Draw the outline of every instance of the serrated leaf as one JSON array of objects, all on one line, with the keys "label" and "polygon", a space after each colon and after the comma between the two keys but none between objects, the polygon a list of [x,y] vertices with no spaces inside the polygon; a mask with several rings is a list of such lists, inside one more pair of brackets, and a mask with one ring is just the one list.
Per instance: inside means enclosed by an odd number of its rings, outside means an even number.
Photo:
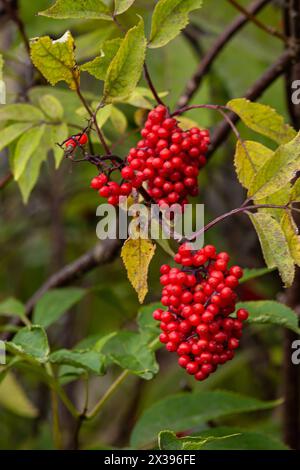
[{"label": "serrated leaf", "polygon": [[162,431],[158,436],[159,448],[162,450],[288,450],[288,448],[281,442],[274,438],[262,433],[254,431],[250,431],[237,428],[219,427],[203,431],[202,431],[200,436],[187,436],[179,439],[174,432],[168,431]]},{"label": "serrated leaf", "polygon": [[162,429],[168,429],[177,432],[187,430],[211,420],[219,419],[237,413],[251,412],[259,410],[270,409],[279,404],[279,401],[266,402],[249,397],[226,391],[209,391],[179,394],[168,397],[155,403],[147,409],[139,419],[135,427],[131,436],[131,446],[134,448],[139,448],[153,441]]},{"label": "serrated leaf", "polygon": [[125,114],[117,108],[114,105],[111,110],[110,119],[114,127],[117,131],[118,133],[123,134],[126,132],[127,126],[127,119]]},{"label": "serrated leaf", "polygon": [[258,103],[254,103],[244,98],[237,99],[234,99],[228,102],[227,106],[233,110],[249,128],[273,140],[279,144],[284,144],[295,138],[296,132],[289,124],[284,123],[284,118],[269,106]]},{"label": "serrated leaf", "polygon": [[266,161],[271,158],[274,152],[258,142],[252,141],[244,141],[243,144],[239,141],[237,141],[236,149],[235,153],[234,162],[238,178],[241,184],[247,189],[248,189],[255,176],[257,172]]},{"label": "serrated leaf", "polygon": [[14,337],[12,341],[6,343],[8,350],[16,354],[29,359],[31,358],[41,363],[43,363],[47,361],[49,353],[49,346],[47,336],[44,329],[38,325],[34,325],[30,327],[25,327],[19,330]]},{"label": "serrated leaf", "polygon": [[46,94],[41,97],[40,96],[39,103],[41,108],[45,115],[52,121],[58,121],[62,120],[64,112],[63,108],[60,102],[57,98],[52,95],[48,94]]},{"label": "serrated leaf", "polygon": [[162,47],[177,36],[184,27],[188,24],[189,18],[189,13],[202,7],[202,0],[159,0],[155,7],[153,14],[152,21],[150,38],[149,47],[152,48]]},{"label": "serrated leaf", "polygon": [[3,380],[0,385],[0,406],[5,408],[11,412],[15,414],[24,418],[36,418],[38,415],[38,411],[34,405],[29,399],[25,393],[23,389],[13,374],[8,373]]},{"label": "serrated leaf", "polygon": [[272,272],[276,268],[255,268],[251,269],[244,269],[243,272],[244,272],[243,277],[239,280],[240,284],[247,282],[250,280],[260,277]]},{"label": "serrated leaf", "polygon": [[101,350],[103,354],[108,356],[110,360],[117,364],[124,369],[147,380],[151,380],[158,371],[158,365],[155,359],[155,355],[150,349],[147,343],[147,338],[140,334],[129,332],[118,332],[105,343]]},{"label": "serrated leaf", "polygon": [[298,325],[298,318],[296,313],[291,309],[285,305],[275,301],[271,301],[252,301],[240,302],[236,305],[236,309],[243,308],[249,311],[249,315],[248,322],[251,324],[270,324],[277,325],[282,327],[287,328],[298,333],[300,332]]},{"label": "serrated leaf", "polygon": [[288,287],[292,284],[295,273],[295,268],[293,260],[290,254],[289,247],[286,240],[285,235],[278,221],[273,218],[270,214],[263,212],[258,212],[254,214],[248,214],[254,226],[259,238],[264,258],[268,268],[277,268],[283,281],[285,286]]},{"label": "serrated leaf", "polygon": [[122,42],[122,38],[117,38],[105,41],[102,47],[101,51],[101,55],[90,61],[80,66],[81,71],[85,71],[89,73],[93,76],[100,80],[105,80],[108,69],[111,63],[118,51]]},{"label": "serrated leaf", "polygon": [[41,111],[36,107],[30,104],[26,103],[20,103],[14,104],[4,105],[0,107],[0,121],[8,121],[27,122],[31,122],[42,121],[45,117]]},{"label": "serrated leaf", "polygon": [[34,323],[36,323],[46,328],[52,324],[60,318],[63,314],[77,303],[83,298],[86,293],[86,289],[76,288],[63,288],[59,289],[54,289],[47,292],[42,297],[37,303],[34,310],[33,319]]},{"label": "serrated leaf", "polygon": [[76,90],[80,75],[78,67],[75,60],[74,50],[75,46],[73,37],[68,30],[62,37],[56,40],[52,40],[49,36],[45,36],[32,39],[30,43],[32,62],[48,81],[49,81],[52,86],[61,81],[65,81],[72,90]]},{"label": "serrated leaf", "polygon": [[32,127],[32,123],[15,123],[1,130],[0,141],[0,151],[1,151],[20,136],[22,134]]},{"label": "serrated leaf", "polygon": [[60,144],[66,140],[69,134],[68,131],[68,127],[66,123],[63,123],[57,126],[52,126],[52,135],[51,133],[52,141],[52,145],[54,156],[55,163],[55,167],[58,168],[64,156],[64,150],[58,145],[56,144]]},{"label": "serrated leaf", "polygon": [[46,10],[39,12],[39,15],[55,18],[64,19],[74,18],[83,19],[98,19],[113,20],[108,7],[103,1],[99,0],[56,0],[55,4]]},{"label": "serrated leaf", "polygon": [[114,9],[114,13],[115,15],[119,15],[123,13],[130,8],[135,1],[136,0],[114,0],[115,7]]},{"label": "serrated leaf", "polygon": [[149,265],[154,255],[155,249],[155,245],[150,240],[141,238],[133,239],[129,238],[124,244],[122,248],[121,255],[126,268],[128,277],[132,285],[137,292],[140,303],[142,303],[148,291],[147,278]]},{"label": "serrated leaf", "polygon": [[133,92],[140,78],[143,69],[146,47],[146,39],[144,33],[144,23],[142,19],[140,19],[139,24],[128,30],[128,31],[123,39],[119,49],[109,66],[105,80],[103,96],[104,101],[109,102],[125,98]]},{"label": "serrated leaf", "polygon": [[300,166],[300,132],[298,133],[295,139],[286,144],[282,145],[276,150],[271,158],[267,160],[257,173],[249,188],[248,195],[255,198],[257,200],[268,196],[278,191],[289,183],[295,175]]},{"label": "serrated leaf", "polygon": [[14,154],[12,164],[12,169],[16,182],[18,180],[24,171],[29,160],[33,154],[37,149],[40,143],[46,128],[45,123],[43,125],[30,129],[21,136],[17,143]]},{"label": "serrated leaf", "polygon": [[99,375],[103,375],[105,372],[105,357],[98,352],[91,350],[70,350],[63,349],[56,351],[49,356],[49,360],[51,363],[58,364],[70,365],[77,368],[82,368],[87,371],[94,374]]},{"label": "serrated leaf", "polygon": [[298,228],[290,212],[285,212],[281,220],[281,227],[284,233],[289,247],[290,253],[296,265],[300,266],[300,237],[298,232]]}]

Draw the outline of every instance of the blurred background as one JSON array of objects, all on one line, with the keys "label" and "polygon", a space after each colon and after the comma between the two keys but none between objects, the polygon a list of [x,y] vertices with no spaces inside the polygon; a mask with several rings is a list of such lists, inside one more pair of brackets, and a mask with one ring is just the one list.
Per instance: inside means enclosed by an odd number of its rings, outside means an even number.
[{"label": "blurred background", "polygon": [[[73,165],[66,159],[56,171],[51,155],[42,166],[40,176],[27,204],[23,203],[17,183],[9,181],[0,189],[0,301],[12,295],[25,303],[49,276],[96,246],[96,211],[100,197],[88,187],[95,170],[88,164]],[[235,360],[224,366],[203,383],[197,383],[179,368],[174,355],[158,350],[159,374],[149,382],[134,376],[129,377],[110,400],[98,418],[84,425],[81,434],[82,448],[121,447],[128,445],[129,436],[136,420],[143,410],[159,399],[181,391],[227,389],[266,400],[282,396],[283,331],[277,327],[252,326],[246,332]],[[93,291],[48,330],[52,348],[71,348],[85,338],[93,339],[120,328],[134,329],[136,316],[139,306],[136,294],[129,283],[121,260],[117,254],[112,261],[89,272],[72,285],[93,287]],[[164,48],[148,51],[147,64],[157,89],[168,93],[164,99],[170,107],[174,107],[201,58],[217,37],[238,13],[227,1],[205,0],[203,8],[191,15],[191,23],[187,30]],[[230,42],[218,58],[191,102],[225,104],[230,98],[242,96],[251,85],[282,52],[282,43],[249,23]],[[16,372],[10,382],[0,389],[0,449],[52,449],[53,445],[49,420],[49,390],[30,373]],[[34,103],[45,90],[60,99],[69,122],[84,126],[85,120],[75,111],[81,106],[76,96],[62,84],[53,88],[43,83],[37,83],[19,32],[0,1],[0,51],[4,60],[4,74],[8,103],[24,101],[26,95]],[[29,38],[44,35],[58,38],[69,28],[76,40],[76,57],[80,64],[99,54],[103,41],[119,34],[113,24],[103,21],[56,20],[36,15],[54,3],[49,0],[19,0],[10,2],[18,11]],[[244,192],[236,177],[233,165],[235,137],[231,136],[212,156],[199,178],[200,194],[196,202],[204,202],[207,221],[240,205],[244,198]],[[231,254],[232,261],[251,268],[264,266],[256,235],[247,217],[242,215],[223,222],[206,235],[206,242],[216,244],[219,251],[226,250]],[[109,121],[104,127],[105,136],[112,143],[115,153],[123,157],[136,141],[143,110],[123,103],[119,108],[125,114],[127,123],[121,136]],[[225,420],[221,424],[254,427],[275,437],[282,437],[282,413],[280,408],[271,411],[245,415]],[[282,287],[278,274],[270,273],[261,278],[244,283],[239,292],[241,300],[280,299]],[[170,258],[158,245],[157,251],[150,267],[147,303],[158,301],[160,296],[159,266]],[[260,101],[273,107],[289,120],[286,102],[284,78],[279,78],[264,94]],[[92,404],[105,391],[118,372],[118,368],[110,368],[107,376],[90,379],[90,400]],[[273,1],[257,16],[275,29],[282,28],[282,11],[280,3]],[[208,110],[195,110],[187,116],[198,124],[212,130],[220,120],[219,114]],[[148,28],[154,1],[137,0],[137,9],[122,16],[123,25],[132,24],[137,10],[143,17]],[[87,74],[82,75],[82,91],[97,97],[101,95],[100,83]],[[66,385],[68,393],[78,405],[83,403],[84,387],[83,382],[74,380]],[[0,166],[0,180],[9,172],[9,149],[1,151]],[[61,408],[66,442],[74,426],[71,417]],[[251,138],[251,132],[240,123],[239,128],[244,138]],[[5,329],[5,321],[0,319],[0,331]]]}]

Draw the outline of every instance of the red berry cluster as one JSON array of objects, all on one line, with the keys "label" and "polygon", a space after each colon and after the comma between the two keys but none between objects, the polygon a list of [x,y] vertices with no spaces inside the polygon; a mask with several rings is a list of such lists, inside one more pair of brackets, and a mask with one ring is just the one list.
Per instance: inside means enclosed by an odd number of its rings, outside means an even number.
[{"label": "red berry cluster", "polygon": [[177,263],[182,265],[181,269],[163,265],[160,270],[161,274],[160,281],[163,287],[161,302],[169,310],[158,309],[154,311],[153,317],[160,322],[161,333],[160,341],[166,344],[167,351],[176,352],[179,357],[178,362],[189,374],[194,375],[196,380],[202,381],[217,369],[218,365],[223,364],[233,358],[235,349],[239,346],[239,340],[242,335],[243,321],[248,319],[248,312],[242,308],[238,310],[235,318],[230,316],[235,310],[237,295],[235,291],[244,272],[238,265],[228,268],[229,256],[226,252],[217,253],[214,246],[208,245],[194,253],[188,244],[182,244],[174,258]]},{"label": "red berry cluster", "polygon": [[187,196],[196,196],[198,192],[197,178],[200,168],[204,166],[206,162],[205,154],[209,144],[209,132],[195,127],[185,132],[179,127],[179,123],[175,118],[169,117],[167,108],[161,105],[149,112],[144,128],[141,132],[142,138],[135,147],[130,150],[121,172],[123,180],[120,185],[103,177],[103,173],[93,179],[91,185],[94,189],[98,189],[100,196],[109,198],[110,203],[117,204],[120,195],[129,195],[133,188],[137,189],[147,182],[147,190],[152,199],[160,205],[165,207],[177,203],[183,207],[187,200]]}]

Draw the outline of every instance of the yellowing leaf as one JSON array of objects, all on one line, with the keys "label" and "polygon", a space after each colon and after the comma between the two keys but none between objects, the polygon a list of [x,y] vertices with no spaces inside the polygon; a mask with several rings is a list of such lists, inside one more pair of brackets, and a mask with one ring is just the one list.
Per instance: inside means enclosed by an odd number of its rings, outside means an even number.
[{"label": "yellowing leaf", "polygon": [[269,149],[263,145],[257,142],[253,141],[244,141],[243,144],[239,141],[237,141],[236,150],[234,160],[234,162],[238,178],[240,182],[245,188],[249,188],[252,181],[260,167],[273,155],[273,151]]},{"label": "yellowing leaf", "polygon": [[138,294],[139,303],[143,303],[145,297],[148,291],[147,278],[149,265],[154,255],[155,249],[155,245],[148,239],[140,239],[142,238],[133,239],[129,238],[124,244],[122,249],[121,256],[126,268],[128,277],[131,283]]},{"label": "yellowing leaf", "polygon": [[202,5],[202,0],[159,0],[154,10],[152,20],[150,40],[149,47],[152,48],[162,47],[177,36],[184,27],[188,24],[189,18],[189,13],[196,9],[200,8]]},{"label": "yellowing leaf", "polygon": [[300,131],[295,138],[286,144],[281,145],[274,153],[272,157],[267,160],[257,173],[250,186],[248,194],[249,196],[253,196],[257,199],[263,198],[278,191],[289,183],[295,175],[300,166]]},{"label": "yellowing leaf", "polygon": [[288,200],[298,202],[300,201],[300,179],[298,178],[292,187],[290,195],[290,199]]},{"label": "yellowing leaf", "polygon": [[109,9],[102,0],[57,0],[53,6],[46,10],[38,13],[40,15],[54,18],[65,19],[71,18],[88,19],[101,19],[112,20]]},{"label": "yellowing leaf", "polygon": [[59,39],[53,40],[48,36],[32,39],[30,44],[31,50],[31,58],[33,63],[48,81],[53,85],[60,81],[65,81],[72,90],[76,90],[79,79],[79,70],[75,61],[74,48],[74,40],[70,32],[68,31]]},{"label": "yellowing leaf", "polygon": [[[276,192],[264,198],[260,199],[253,198],[253,202],[256,204],[272,204],[277,205],[284,206],[289,203],[290,198],[291,186],[289,182],[287,185]],[[283,209],[268,208],[266,209],[259,209],[259,211],[269,212],[273,217],[279,221],[282,219]]]},{"label": "yellowing leaf", "polygon": [[281,227],[284,233],[287,240],[291,256],[296,264],[300,267],[300,238],[298,234],[298,229],[290,213],[286,212],[283,216],[281,222]]},{"label": "yellowing leaf", "polygon": [[118,51],[109,66],[106,77],[104,87],[104,101],[109,102],[116,100],[120,100],[129,96],[135,88],[140,78],[142,71],[145,57],[146,45],[146,39],[144,33],[144,23],[142,19],[140,19],[139,23],[127,32],[122,42]]},{"label": "yellowing leaf", "polygon": [[227,106],[233,110],[249,128],[261,134],[266,136],[280,144],[286,143],[293,139],[296,135],[296,131],[288,124],[285,124],[282,116],[269,106],[258,103],[254,103],[244,98],[237,99],[234,99],[228,102]]},{"label": "yellowing leaf", "polygon": [[100,80],[105,80],[106,74],[110,64],[119,50],[122,39],[120,38],[116,38],[109,40],[105,41],[101,50],[101,55],[90,61],[82,65],[81,65],[80,69],[89,73],[93,76]]},{"label": "yellowing leaf", "polygon": [[27,418],[34,418],[38,415],[38,411],[25,394],[25,393],[13,374],[8,373],[1,383],[0,386],[0,407],[3,407],[17,415]]},{"label": "yellowing leaf", "polygon": [[286,287],[290,287],[294,279],[295,267],[285,235],[278,221],[273,218],[269,213],[262,212],[258,212],[253,214],[248,214],[254,226],[259,238],[266,265],[270,268],[277,268]]}]

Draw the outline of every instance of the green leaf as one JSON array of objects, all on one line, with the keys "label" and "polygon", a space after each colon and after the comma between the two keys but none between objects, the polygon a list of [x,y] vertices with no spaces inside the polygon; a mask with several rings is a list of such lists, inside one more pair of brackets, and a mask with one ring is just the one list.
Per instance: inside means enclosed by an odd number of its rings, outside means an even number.
[{"label": "green leaf", "polygon": [[238,178],[240,182],[244,187],[248,189],[256,175],[261,166],[270,158],[271,158],[274,152],[263,145],[257,142],[253,141],[244,141],[243,144],[239,141],[237,141],[236,149],[235,153],[234,162]]},{"label": "green leaf", "polygon": [[5,316],[16,316],[20,318],[24,321],[24,318],[26,323],[26,313],[24,304],[22,303],[18,300],[14,298],[11,297],[0,303],[0,315]]},{"label": "green leaf", "polygon": [[93,76],[100,80],[105,80],[108,69],[112,61],[116,55],[119,49],[122,42],[122,38],[116,38],[109,40],[105,41],[102,47],[101,51],[101,55],[90,61],[80,66],[81,71],[85,71],[89,73]]},{"label": "green leaf", "polygon": [[34,310],[33,319],[34,323],[36,323],[46,328],[52,324],[60,318],[63,314],[77,303],[83,298],[86,293],[86,289],[74,288],[62,288],[60,289],[54,289],[49,291],[44,294],[42,298],[38,301]]},{"label": "green leaf", "polygon": [[55,162],[55,167],[58,168],[64,156],[64,150],[56,144],[60,144],[66,140],[69,134],[68,131],[68,127],[66,123],[63,123],[57,126],[52,126],[52,143]]},{"label": "green leaf", "polygon": [[140,238],[128,238],[124,244],[121,251],[121,256],[127,271],[128,278],[138,295],[139,302],[142,304],[148,291],[148,271],[150,263],[154,255],[156,246],[148,239],[144,239]]},{"label": "green leaf", "polygon": [[50,120],[54,121],[58,121],[62,120],[64,112],[63,108],[59,100],[52,95],[48,94],[46,94],[41,97],[40,96],[39,102],[40,106],[44,113]]},{"label": "green leaf", "polygon": [[134,0],[114,0],[115,6],[114,13],[115,15],[119,15],[123,13],[131,7],[131,5],[136,1]]},{"label": "green leaf", "polygon": [[300,163],[300,132],[298,133],[295,139],[286,144],[282,145],[276,150],[271,158],[267,160],[257,173],[249,188],[248,195],[255,198],[257,200],[276,192],[287,185],[293,178],[296,172],[298,171]]},{"label": "green leaf", "polygon": [[272,324],[287,328],[298,333],[300,332],[298,325],[298,318],[296,313],[291,309],[285,305],[275,301],[249,301],[247,302],[241,302],[236,305],[236,309],[243,308],[249,311],[249,317],[248,322],[255,324],[255,323],[262,324]]},{"label": "green leaf", "polygon": [[40,169],[42,164],[47,158],[48,152],[52,145],[52,128],[56,128],[58,126],[51,126],[47,125],[44,133],[41,139],[40,143],[27,162],[24,170],[18,180],[18,185],[20,189],[22,196],[24,204],[28,202],[29,197],[38,179],[40,173]]},{"label": "green leaf", "polygon": [[281,227],[285,235],[289,248],[290,253],[296,265],[300,267],[300,238],[298,232],[298,228],[291,214],[286,212],[285,212],[281,220]]},{"label": "green leaf", "polygon": [[274,219],[271,215],[265,212],[258,212],[254,214],[248,214],[254,226],[259,238],[264,258],[268,268],[277,268],[283,281],[285,286],[288,287],[292,284],[294,278],[295,270],[294,263],[290,253],[288,244],[286,240],[285,235],[278,221]]},{"label": "green leaf", "polygon": [[[253,202],[256,204],[271,204],[283,206],[287,205],[290,201],[291,187],[290,181],[289,183],[277,191],[261,199],[253,198]],[[264,209],[259,209],[260,212],[267,212],[273,216],[277,220],[280,222],[282,217],[283,211],[282,209],[270,208]]]},{"label": "green leaf", "polygon": [[123,369],[128,370],[132,373],[137,375],[147,380],[151,380],[158,371],[158,365],[155,359],[155,355],[150,349],[147,343],[147,338],[140,334],[129,332],[118,332],[107,341],[101,350],[103,354],[108,356],[111,361],[119,365]]},{"label": "green leaf", "polygon": [[159,333],[159,329],[158,322],[154,319],[152,315],[154,311],[159,308],[163,308],[161,303],[156,302],[140,307],[138,314],[137,321],[141,334],[148,337],[148,342],[149,342],[156,338]]},{"label": "green leaf", "polygon": [[98,375],[103,375],[105,372],[105,357],[98,352],[91,350],[70,350],[62,349],[55,352],[50,355],[49,359],[51,363],[68,365],[83,369],[90,373]]},{"label": "green leaf", "polygon": [[289,200],[291,201],[295,201],[299,202],[300,200],[300,179],[298,178],[294,184],[291,189],[290,197]]},{"label": "green leaf", "polygon": [[288,448],[281,442],[265,434],[259,433],[261,432],[243,430],[238,428],[217,427],[202,432],[200,436],[189,436],[181,438],[177,438],[176,433],[169,431],[164,431],[160,432],[158,437],[159,447],[162,450],[288,450]]},{"label": "green leaf", "polygon": [[15,414],[24,418],[36,418],[38,415],[38,411],[34,405],[29,399],[26,395],[23,389],[13,374],[8,373],[3,380],[0,385],[0,406],[5,408],[11,412]]},{"label": "green leaf", "polygon": [[28,162],[33,154],[37,149],[40,143],[46,128],[44,124],[40,126],[30,129],[21,136],[17,143],[14,153],[12,167],[13,165],[13,172],[15,180],[18,181],[18,180],[24,171]]},{"label": "green leaf", "polygon": [[234,99],[228,102],[227,106],[235,112],[249,128],[271,139],[280,144],[286,143],[295,138],[296,132],[289,124],[285,124],[282,116],[269,106],[258,103],[254,103],[244,98],[237,99]]},{"label": "green leaf", "polygon": [[113,105],[111,109],[110,119],[114,127],[117,131],[118,133],[123,134],[126,132],[127,126],[127,119],[125,114]]},{"label": "green leaf", "polygon": [[254,268],[252,269],[246,269],[242,270],[244,271],[243,277],[239,280],[240,284],[244,283],[250,280],[255,279],[264,275],[272,272],[276,268]]},{"label": "green leaf", "polygon": [[102,0],[56,0],[55,4],[46,10],[38,13],[40,15],[54,18],[63,19],[75,18],[84,19],[99,19],[112,20],[109,9]]},{"label": "green leaf", "polygon": [[162,429],[169,429],[176,432],[187,430],[211,420],[215,420],[238,413],[251,412],[259,410],[266,410],[278,405],[280,401],[266,402],[249,397],[226,391],[203,391],[201,392],[180,394],[171,396],[155,403],[147,409],[138,421],[131,436],[131,446],[135,448],[143,446],[153,441]]},{"label": "green leaf", "polygon": [[151,32],[149,46],[151,48],[155,48],[162,47],[177,36],[184,27],[188,24],[189,18],[189,13],[202,7],[202,0],[159,0],[154,10],[152,19]]},{"label": "green leaf", "polygon": [[142,71],[145,57],[146,45],[146,39],[144,33],[144,24],[142,19],[140,19],[139,23],[127,32],[121,44],[119,49],[111,63],[107,71],[104,87],[104,101],[111,102],[115,100],[125,98],[133,92],[140,78]]},{"label": "green leaf", "polygon": [[34,325],[30,327],[25,327],[19,330],[14,337],[12,341],[6,343],[8,350],[13,353],[19,355],[28,359],[32,359],[42,363],[46,362],[48,358],[49,352],[49,346],[47,336],[44,329],[40,326]]},{"label": "green leaf", "polygon": [[48,36],[32,39],[30,43],[31,53],[31,58],[33,63],[37,68],[50,83],[52,85],[54,85],[60,81],[65,81],[72,90],[76,90],[79,80],[79,70],[75,60],[74,49],[75,49],[74,40],[70,32],[68,30],[62,37],[56,40],[53,40]]},{"label": "green leaf", "polygon": [[0,151],[1,151],[20,136],[22,134],[32,127],[32,123],[15,123],[1,130],[0,141]]},{"label": "green leaf", "polygon": [[43,121],[44,117],[43,113],[36,107],[30,104],[24,103],[19,103],[17,104],[13,104],[5,105],[0,107],[0,121],[11,121],[9,120],[20,122],[30,122]]}]

